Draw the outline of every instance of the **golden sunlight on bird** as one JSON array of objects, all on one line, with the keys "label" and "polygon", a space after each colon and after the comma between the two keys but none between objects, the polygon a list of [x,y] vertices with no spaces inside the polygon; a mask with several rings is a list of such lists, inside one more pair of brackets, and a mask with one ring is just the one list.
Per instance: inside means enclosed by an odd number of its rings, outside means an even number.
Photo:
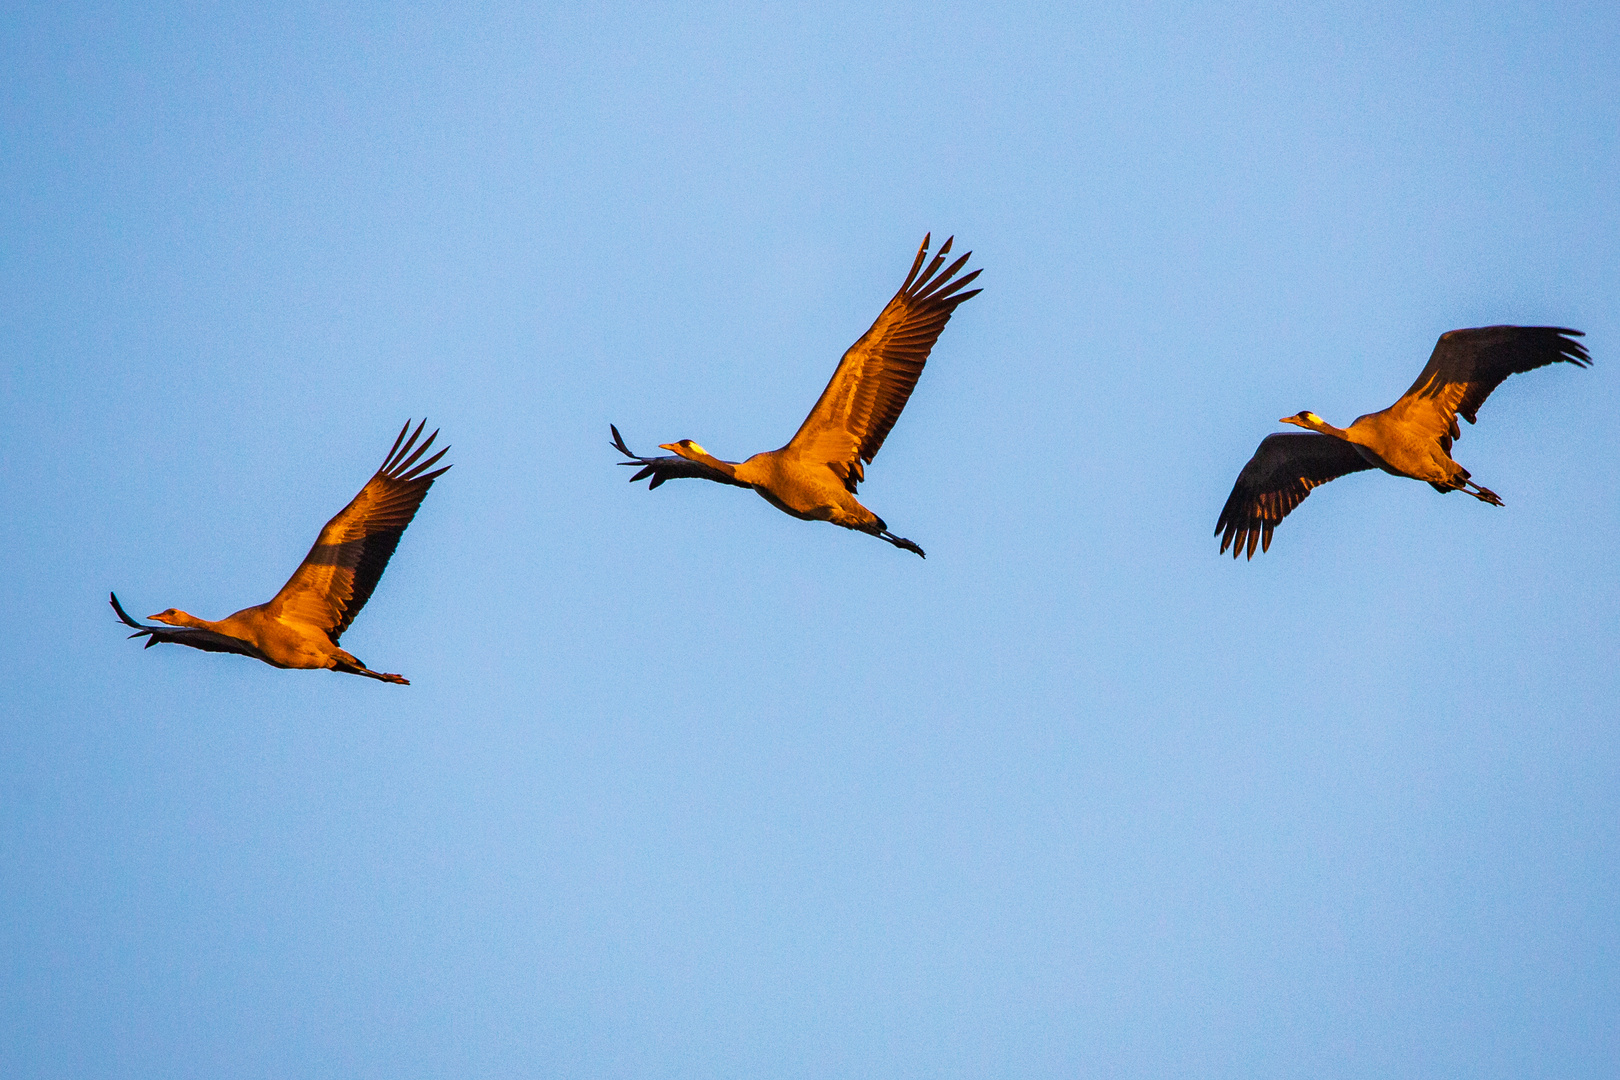
[{"label": "golden sunlight on bird", "polygon": [[1588,367],[1591,358],[1583,345],[1572,339],[1582,332],[1558,327],[1495,326],[1449,331],[1441,336],[1428,363],[1410,389],[1390,408],[1358,417],[1347,430],[1334,427],[1309,410],[1279,420],[1316,434],[1273,434],[1264,439],[1239,476],[1215,526],[1223,554],[1230,545],[1234,556],[1268,550],[1274,528],[1317,486],[1351,472],[1377,468],[1391,474],[1427,482],[1441,493],[1460,490],[1493,505],[1504,505],[1495,493],[1473,482],[1468,471],[1450,457],[1453,440],[1459,438],[1458,413],[1473,425],[1480,405],[1505,378],[1560,361]]},{"label": "golden sunlight on bird", "polygon": [[327,669],[408,685],[401,675],[374,671],[337,643],[373,592],[402,535],[435,479],[451,466],[427,472],[447,451],[448,447],[418,463],[437,437],[437,430],[417,447],[425,420],[407,438],[408,420],[382,466],[351,502],[327,523],[301,565],[273,599],[213,623],[172,607],[150,618],[179,629],[145,626],[130,618],[113,593],[109,599],[119,618],[137,631],[129,637],[147,636],[146,648],[159,643],[176,643],[203,650],[244,654],[280,668]]},{"label": "golden sunlight on bird", "polygon": [[966,253],[940,272],[954,238],[947,239],[924,271],[930,240],[926,235],[908,276],[869,330],[846,352],[823,393],[794,437],[782,449],[756,454],[741,463],[717,459],[691,439],[660,445],[675,456],[643,459],[629,450],[615,426],[610,425],[614,446],[640,468],[630,481],[651,477],[650,489],[672,478],[691,477],[751,488],[782,511],[805,520],[819,520],[875,535],[893,545],[925,557],[918,544],[889,532],[886,523],[855,498],[858,483],[864,479],[863,462],[870,464],[906,404],[932,348],[956,307],[982,290],[960,291],[980,274],[980,269],[955,278],[972,254]]}]

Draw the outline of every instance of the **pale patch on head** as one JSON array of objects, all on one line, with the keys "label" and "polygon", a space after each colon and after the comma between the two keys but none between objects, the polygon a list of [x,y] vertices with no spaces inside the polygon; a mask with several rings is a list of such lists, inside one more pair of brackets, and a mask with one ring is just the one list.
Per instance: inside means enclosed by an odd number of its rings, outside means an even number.
[{"label": "pale patch on head", "polygon": [[708,453],[703,447],[692,440],[683,440],[686,446],[697,453],[707,455]]}]

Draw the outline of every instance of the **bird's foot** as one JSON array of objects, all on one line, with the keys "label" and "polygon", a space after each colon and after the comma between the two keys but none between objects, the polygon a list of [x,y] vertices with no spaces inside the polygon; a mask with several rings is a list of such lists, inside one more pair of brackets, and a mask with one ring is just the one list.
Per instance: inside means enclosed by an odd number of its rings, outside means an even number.
[{"label": "bird's foot", "polygon": [[879,537],[897,547],[912,552],[925,559],[926,555],[921,547],[908,539],[897,536],[886,530],[878,533]]},{"label": "bird's foot", "polygon": [[1492,491],[1476,484],[1471,481],[1465,481],[1467,493],[1480,500],[1499,507],[1505,505],[1501,499]]},{"label": "bird's foot", "polygon": [[410,685],[409,680],[400,675],[375,671],[357,662],[354,666],[343,663],[335,664],[335,670],[359,675],[390,683],[401,685]]}]

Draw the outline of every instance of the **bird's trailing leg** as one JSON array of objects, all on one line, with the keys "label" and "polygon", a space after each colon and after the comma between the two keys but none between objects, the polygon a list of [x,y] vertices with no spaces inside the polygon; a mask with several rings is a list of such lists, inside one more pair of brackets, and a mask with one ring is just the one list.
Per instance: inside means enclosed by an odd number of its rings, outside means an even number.
[{"label": "bird's trailing leg", "polygon": [[1480,500],[1496,506],[1504,506],[1503,502],[1494,492],[1475,483],[1470,480],[1464,480],[1462,490]]},{"label": "bird's trailing leg", "polygon": [[401,685],[410,685],[409,680],[399,674],[389,673],[380,673],[365,669],[359,673],[369,676],[385,682]]},{"label": "bird's trailing leg", "polygon": [[897,536],[886,530],[874,534],[884,540],[899,548],[912,552],[926,559],[926,555],[921,547],[908,539]]},{"label": "bird's trailing leg", "polygon": [[337,671],[370,677],[382,681],[402,685],[410,685],[409,680],[398,674],[378,672],[370,669],[362,662],[350,655],[348,659],[353,663],[345,662],[344,658],[335,658],[333,669]]},{"label": "bird's trailing leg", "polygon": [[410,685],[409,680],[398,674],[377,672],[365,667],[354,669],[353,673],[373,678],[377,680],[400,685]]}]

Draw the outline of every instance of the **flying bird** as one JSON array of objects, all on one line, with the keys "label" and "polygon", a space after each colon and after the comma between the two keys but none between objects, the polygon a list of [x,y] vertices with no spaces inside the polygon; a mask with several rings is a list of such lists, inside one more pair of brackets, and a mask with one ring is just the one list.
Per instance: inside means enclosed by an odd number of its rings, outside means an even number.
[{"label": "flying bird", "polygon": [[1346,429],[1335,428],[1308,410],[1278,421],[1308,429],[1313,434],[1273,434],[1264,439],[1239,476],[1215,526],[1223,554],[1231,545],[1234,559],[1244,551],[1251,560],[1257,545],[1268,551],[1274,528],[1316,487],[1347,473],[1376,468],[1397,476],[1428,482],[1439,492],[1463,491],[1494,506],[1504,505],[1495,493],[1473,482],[1468,471],[1450,457],[1453,440],[1460,438],[1457,415],[1475,424],[1479,407],[1506,377],[1557,362],[1590,365],[1587,348],[1573,338],[1583,336],[1580,331],[1556,327],[1502,326],[1452,330],[1440,336],[1428,363],[1409,390],[1390,408],[1359,417]]},{"label": "flying bird", "polygon": [[753,489],[778,509],[801,519],[825,521],[876,536],[897,547],[925,556],[918,544],[890,532],[885,522],[855,499],[858,483],[865,479],[863,463],[871,462],[906,404],[932,348],[956,307],[982,290],[960,291],[982,271],[955,276],[972,255],[969,251],[941,271],[954,237],[946,240],[924,270],[931,237],[926,235],[908,276],[869,330],[845,353],[825,390],[793,438],[784,447],[735,462],[717,459],[690,438],[660,446],[675,456],[646,458],[631,453],[615,425],[610,425],[614,447],[631,460],[619,464],[640,466],[631,483],[651,476],[650,489],[674,478],[697,478]]},{"label": "flying bird", "polygon": [[401,538],[434,480],[451,466],[427,472],[448,451],[448,447],[419,462],[438,434],[437,430],[417,447],[425,420],[407,438],[408,420],[383,464],[352,501],[325,525],[306,558],[274,598],[214,623],[172,607],[150,618],[178,629],[142,625],[129,617],[113,593],[110,602],[121,621],[137,630],[130,638],[147,636],[146,649],[158,643],[177,643],[206,651],[239,653],[281,668],[326,669],[366,676],[386,682],[409,685],[402,675],[374,671],[337,643],[370,597]]}]

